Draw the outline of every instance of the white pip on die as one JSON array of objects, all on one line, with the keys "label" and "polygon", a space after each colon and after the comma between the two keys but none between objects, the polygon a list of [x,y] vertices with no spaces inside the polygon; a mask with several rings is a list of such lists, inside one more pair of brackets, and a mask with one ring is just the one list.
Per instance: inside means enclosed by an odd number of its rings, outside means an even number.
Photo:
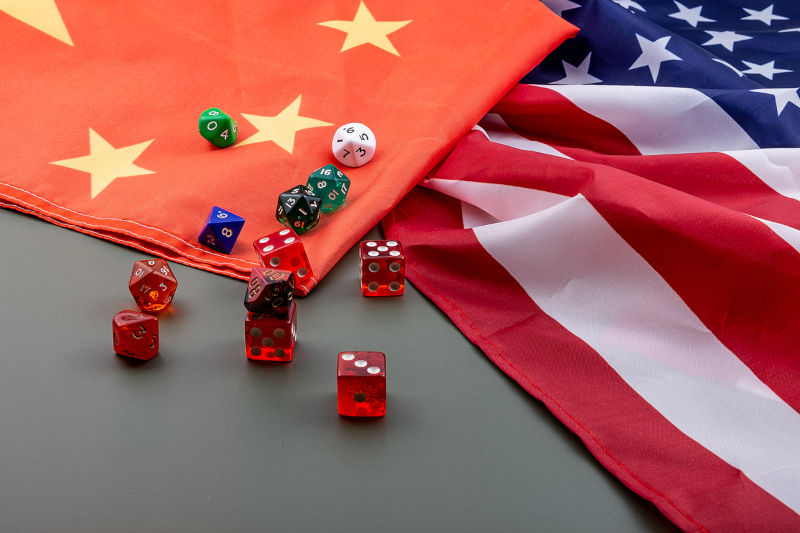
[{"label": "white pip on die", "polygon": [[332,151],[337,160],[343,164],[352,167],[358,167],[364,165],[372,159],[376,148],[376,141],[375,136],[371,130],[365,125],[360,123],[349,123],[337,128],[332,141]]}]

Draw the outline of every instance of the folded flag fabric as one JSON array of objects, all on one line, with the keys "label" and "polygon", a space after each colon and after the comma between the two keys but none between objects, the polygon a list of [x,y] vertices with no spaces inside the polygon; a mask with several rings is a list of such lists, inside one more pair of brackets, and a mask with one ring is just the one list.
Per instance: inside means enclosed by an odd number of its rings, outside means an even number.
[{"label": "folded flag fabric", "polygon": [[[351,181],[347,205],[302,236],[317,281],[327,273],[339,257],[378,221],[520,77],[576,30],[539,3],[521,0],[477,6],[454,0],[393,2],[377,0],[324,1],[295,6],[275,1],[207,2],[6,0],[0,3],[0,28],[7,41],[0,54],[5,74],[0,88],[7,134],[1,146],[0,205],[44,218],[57,224],[207,270],[244,279],[257,261],[251,242],[281,227],[275,218],[278,194],[306,181],[311,171],[335,161],[330,146],[337,126],[353,122],[365,123],[377,136],[377,155],[361,168],[342,168]],[[246,219],[230,256],[196,242],[213,205]],[[200,113],[213,106],[238,121],[238,143],[220,150],[197,133]]]},{"label": "folded flag fabric", "polygon": [[576,433],[599,461],[634,491],[651,501],[684,531],[800,531],[800,314],[800,186],[799,5],[791,2],[667,2],[651,0],[549,0],[548,5],[581,30],[526,76],[384,220],[387,237],[403,241],[409,280],[428,295],[486,355]]}]

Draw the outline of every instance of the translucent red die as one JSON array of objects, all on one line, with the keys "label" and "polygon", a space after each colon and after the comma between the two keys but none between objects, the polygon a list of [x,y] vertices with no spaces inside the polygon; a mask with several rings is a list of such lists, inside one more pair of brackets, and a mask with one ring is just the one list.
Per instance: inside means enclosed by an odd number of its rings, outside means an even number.
[{"label": "translucent red die", "polygon": [[397,296],[403,294],[405,283],[405,260],[401,244],[397,241],[391,240],[374,240],[360,242],[360,282],[363,296]]},{"label": "translucent red die", "polygon": [[134,311],[126,310],[118,313],[114,316],[112,322],[114,351],[118,354],[144,360],[152,359],[158,352],[159,347],[158,336],[158,320],[155,316]]},{"label": "translucent red die", "polygon": [[384,415],[386,411],[386,367],[385,354],[381,352],[351,351],[338,354],[337,379],[337,393],[338,411],[340,415],[351,417],[379,417]]},{"label": "translucent red die", "polygon": [[292,303],[294,286],[294,274],[290,271],[261,267],[253,267],[245,295],[244,304],[248,311],[256,313],[269,314],[280,317],[288,314],[290,304]]},{"label": "translucent red die", "polygon": [[297,338],[297,319],[295,302],[291,302],[287,316],[277,317],[272,315],[249,312],[245,321],[245,341],[247,358],[254,361],[281,362],[288,362],[292,360]]},{"label": "translucent red die", "polygon": [[264,267],[274,268],[291,271],[295,277],[294,293],[302,296],[306,295],[316,284],[311,267],[302,242],[295,232],[290,228],[286,228],[256,240],[252,243],[261,262]]},{"label": "translucent red die", "polygon": [[173,299],[178,283],[167,262],[161,259],[135,261],[129,283],[129,289],[139,308],[146,312],[158,312],[167,308]]}]

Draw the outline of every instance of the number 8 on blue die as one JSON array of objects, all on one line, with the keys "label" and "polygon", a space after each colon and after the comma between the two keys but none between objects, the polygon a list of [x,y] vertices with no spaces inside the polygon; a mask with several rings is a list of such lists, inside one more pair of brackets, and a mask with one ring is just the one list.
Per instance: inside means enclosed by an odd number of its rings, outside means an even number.
[{"label": "number 8 on blue die", "polygon": [[214,206],[211,210],[205,225],[198,238],[200,243],[212,249],[229,255],[246,220],[234,214],[219,207]]}]

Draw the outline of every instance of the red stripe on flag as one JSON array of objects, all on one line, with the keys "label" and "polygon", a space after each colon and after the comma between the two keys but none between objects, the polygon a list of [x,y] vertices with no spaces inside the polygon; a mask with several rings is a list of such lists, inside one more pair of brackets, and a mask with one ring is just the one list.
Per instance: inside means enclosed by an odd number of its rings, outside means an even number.
[{"label": "red stripe on flag", "polygon": [[614,229],[660,274],[716,337],[732,351],[770,388],[800,413],[800,392],[795,382],[785,377],[800,375],[800,360],[797,356],[797,340],[800,336],[800,321],[796,320],[797,303],[800,299],[800,254],[762,223],[748,216],[627,173],[603,167],[596,170],[596,178],[584,192],[585,196]]},{"label": "red stripe on flag", "polygon": [[[519,150],[488,141],[481,133],[473,132],[462,140],[453,152],[430,177],[494,183],[547,191],[568,196],[583,194],[617,231],[670,285],[717,338],[739,357],[759,378],[796,410],[800,412],[800,390],[786,375],[800,375],[796,338],[800,338],[800,322],[796,317],[797,303],[800,299],[800,254],[760,222],[750,217],[639,176],[613,168]],[[780,206],[780,219],[797,224],[797,202],[758,187],[770,202]],[[727,156],[718,154],[733,174],[730,162],[739,166],[738,173],[746,181],[749,171]],[[716,158],[709,155],[709,159],[701,158],[707,165]],[[756,188],[750,177],[747,187]]]},{"label": "red stripe on flag", "polygon": [[543,87],[520,84],[514,87],[492,110],[503,118],[510,128],[524,137],[554,146],[568,146],[586,148],[600,152],[628,155],[639,155],[639,151],[633,143],[615,127],[583,110],[559,93]]},{"label": "red stripe on flag", "polygon": [[757,176],[730,156],[720,153],[701,153],[631,157],[600,154],[589,150],[570,148],[558,149],[576,160],[617,168],[685,193],[738,211],[800,229],[800,202],[777,192],[766,184]]},{"label": "red stripe on flag", "polygon": [[415,188],[383,222],[388,237],[402,241],[408,262],[407,274],[410,280],[442,309],[471,341],[480,347],[493,362],[551,410],[555,416],[579,436],[593,455],[631,489],[655,504],[670,519],[685,530],[716,531],[800,530],[800,517],[740,472],[682,433],[630,388],[595,351],[544,313],[530,299],[517,282],[482,248],[472,231],[462,229],[460,203],[433,191]]}]

